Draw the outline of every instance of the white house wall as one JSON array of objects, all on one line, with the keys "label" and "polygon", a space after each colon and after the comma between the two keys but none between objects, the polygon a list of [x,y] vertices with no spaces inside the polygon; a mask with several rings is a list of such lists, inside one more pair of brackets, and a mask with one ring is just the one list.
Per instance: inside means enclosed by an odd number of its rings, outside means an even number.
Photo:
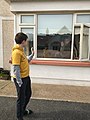
[{"label": "white house wall", "polygon": [[2,17],[0,17],[0,68],[3,68],[3,46],[2,33]]},{"label": "white house wall", "polygon": [[11,11],[14,12],[22,12],[20,11],[25,12],[29,12],[32,11],[30,12],[41,11],[81,11],[81,10],[85,11],[89,11],[90,9],[90,1],[51,1],[43,2],[39,1],[35,2],[31,1],[32,2],[15,2],[11,3]]},{"label": "white house wall", "polygon": [[30,75],[32,79],[33,84],[34,83],[38,83],[51,84],[62,84],[66,85],[64,84],[73,85],[86,86],[90,86],[90,68],[88,67],[77,67],[61,66],[57,66],[41,65],[31,65],[30,68]]},{"label": "white house wall", "polygon": [[[36,65],[32,64],[34,65],[30,65],[30,74],[33,83],[38,83],[53,84],[76,85],[90,86],[90,68],[88,67],[76,67],[62,66],[58,66],[42,65]],[[75,0],[77,1],[50,1],[44,2],[40,1],[34,2],[33,1],[27,2],[12,2],[11,5],[11,11],[15,13],[16,15],[17,11],[19,13],[23,13],[25,12],[27,13],[34,12],[32,13],[39,12],[43,13],[44,11],[51,12],[55,11],[60,12],[64,12],[62,11],[69,12],[69,11],[71,12],[75,11],[90,12],[90,1],[79,1]],[[14,29],[17,31],[18,31],[18,26]],[[17,20],[16,21],[17,23]]]}]

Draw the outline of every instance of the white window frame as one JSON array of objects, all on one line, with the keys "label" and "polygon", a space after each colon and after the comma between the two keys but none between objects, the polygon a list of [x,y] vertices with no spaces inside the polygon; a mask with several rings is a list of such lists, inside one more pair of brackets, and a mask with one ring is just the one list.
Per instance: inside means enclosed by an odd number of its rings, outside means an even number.
[{"label": "white window frame", "polygon": [[[74,19],[72,19],[72,44],[71,44],[71,58],[70,59],[62,59],[62,58],[57,59],[57,58],[38,58],[37,57],[35,59],[37,59],[37,60],[56,60],[59,61],[60,60],[60,61],[63,61],[64,60],[64,61],[72,61],[73,60],[73,48],[72,48],[72,45],[73,45],[73,38],[74,38]],[[74,13],[64,13],[64,14],[72,14],[72,17],[74,17]],[[44,13],[40,14],[37,13],[37,17],[38,15],[44,15]],[[38,27],[38,22],[36,22],[36,25]],[[38,21],[38,17],[36,18],[36,21]],[[49,16],[51,14],[52,15],[52,13],[49,13]],[[38,32],[38,28],[37,29],[36,33]],[[60,13],[60,14],[63,14],[63,13]],[[37,38],[36,38],[36,41],[37,41]],[[53,13],[54,15],[55,13]],[[59,15],[59,13],[57,13]],[[36,51],[38,50],[36,49]],[[47,14],[48,15],[48,13]],[[45,14],[46,15],[46,14]],[[75,20],[76,21],[76,20]],[[37,35],[37,34],[36,34]],[[37,43],[37,42],[36,42]],[[37,46],[37,45],[36,46]],[[36,56],[37,56],[37,55]]]},{"label": "white window frame", "polygon": [[[83,13],[80,12],[78,13],[76,13],[75,16],[76,16],[75,19],[75,24],[81,24],[77,22],[77,15],[86,15],[90,14],[90,12],[81,12]],[[89,42],[87,43],[89,43],[88,47],[89,51],[88,52],[89,56],[88,54],[88,61],[90,61],[90,35],[89,37]],[[90,23],[85,23],[85,25],[90,26]],[[90,31],[89,30],[89,32],[90,32]],[[83,58],[83,60],[84,60],[84,59]]]},{"label": "white window frame", "polygon": [[[82,57],[83,48],[82,47],[83,38],[83,34],[82,34],[84,31],[84,26],[88,27],[89,26],[81,23],[76,23],[74,26],[80,27],[80,40],[79,53],[79,61],[88,61],[89,59],[89,51],[90,50],[88,50],[88,55],[87,59],[83,58]],[[88,49],[89,49],[89,44],[88,45],[87,48],[88,46]],[[89,40],[88,41],[88,42],[89,43]],[[74,60],[75,60],[75,59],[74,58]]]},{"label": "white window frame", "polygon": [[[35,14],[21,14],[17,14],[15,18],[16,20],[15,26],[16,25],[17,26],[16,31],[17,32],[21,32],[21,28],[27,28],[25,29],[29,28],[33,28],[34,30],[34,34],[33,38],[34,36],[33,41],[33,45],[35,53],[34,58],[37,58],[37,41],[36,43],[37,39],[36,41],[37,37],[37,29],[36,24],[37,26],[37,20],[36,22],[37,15]],[[20,20],[21,22],[21,17],[22,15],[27,16],[27,15],[30,16],[31,15],[32,16],[33,15],[34,17],[34,24],[29,23],[31,24],[27,23],[21,23]]]},{"label": "white window frame", "polygon": [[[86,15],[90,14],[90,12],[87,13],[85,12],[81,13],[76,13],[76,23],[80,23],[78,22],[77,21],[77,15]],[[90,25],[90,23],[86,23],[84,24]]]},{"label": "white window frame", "polygon": [[[37,29],[38,25],[37,18],[38,20],[37,16],[40,15],[38,13],[36,14],[26,14],[20,13],[22,14],[17,14],[15,18],[16,20],[16,24],[15,22],[16,28],[15,26],[16,30],[15,28],[16,32],[20,32],[21,30],[21,28],[33,28],[34,30],[34,38],[33,42],[35,53],[35,54],[34,58],[40,60],[58,60],[73,61],[81,61],[82,60],[81,57],[77,60],[75,59],[73,59],[73,48],[74,44],[73,46],[74,40],[74,25],[77,24],[77,15],[80,14],[90,14],[88,13],[70,13],[73,15],[73,19],[72,24],[73,24],[72,29],[72,38],[71,53],[71,58],[69,59],[64,59],[50,58],[37,58],[37,35],[38,27]],[[20,21],[22,15],[26,16],[24,15],[28,16],[26,15],[31,15],[32,16],[33,15],[34,17],[34,24],[24,23],[20,23],[21,19]],[[80,47],[80,54],[82,52]],[[89,54],[90,52],[90,47],[89,49]],[[86,60],[89,60],[89,56],[88,59]],[[82,59],[85,60],[87,59]],[[90,40],[89,41],[90,43]]]},{"label": "white window frame", "polygon": [[[35,26],[19,26],[19,32],[20,30],[20,33],[22,28],[29,29],[29,28],[34,30],[34,31],[33,35],[34,33],[33,40],[33,45],[35,51],[37,49],[35,45],[36,45],[35,42],[36,35],[34,34],[36,33],[35,30]],[[34,59],[36,57],[34,54]],[[36,52],[35,53],[36,55]]]},{"label": "white window frame", "polygon": [[[19,14],[19,25],[26,26],[30,25],[31,26],[35,26],[36,25],[35,18],[36,17],[35,14]],[[21,16],[33,16],[34,18],[34,23],[21,23]]]}]

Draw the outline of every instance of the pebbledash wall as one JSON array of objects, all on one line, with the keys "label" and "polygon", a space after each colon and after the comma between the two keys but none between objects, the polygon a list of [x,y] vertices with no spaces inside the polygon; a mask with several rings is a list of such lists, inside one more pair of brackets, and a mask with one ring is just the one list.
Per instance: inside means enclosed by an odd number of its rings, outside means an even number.
[{"label": "pebbledash wall", "polygon": [[14,16],[11,12],[10,9],[10,5],[4,0],[0,0],[0,68],[4,68],[6,70],[10,70],[10,66],[9,62],[8,62],[11,56],[11,52],[12,48],[14,41],[13,43],[14,29]]},{"label": "pebbledash wall", "polygon": [[[74,1],[68,0],[54,0],[56,1],[44,0],[43,1],[35,0],[36,1],[27,0],[23,2],[23,0],[21,0],[17,2],[17,0],[12,0],[11,5],[11,11],[14,13],[15,17],[15,33],[19,32],[23,28],[33,28],[34,30],[34,40],[35,40],[33,44],[36,53],[37,55],[37,28],[38,30],[37,22],[36,18],[37,14],[44,14],[42,15],[49,14],[65,14],[70,13],[74,14],[74,18],[77,16],[75,15],[79,13],[82,14],[90,14],[90,2],[89,0],[83,1],[85,0],[72,0]],[[39,58],[35,55],[33,60],[30,66],[30,73],[32,80],[33,83],[37,83],[52,84],[58,84],[71,85],[75,85],[80,86],[78,85],[85,86],[90,86],[90,70],[89,57],[88,55],[88,60],[82,62],[81,60],[79,61],[70,59],[70,60],[56,60],[44,58],[44,59]],[[20,24],[20,19],[18,18],[23,15],[34,15],[34,17],[35,21],[33,25],[29,24]],[[74,20],[73,18],[73,22],[75,22]],[[90,41],[89,42],[90,44]],[[90,51],[89,52],[90,54]]]}]

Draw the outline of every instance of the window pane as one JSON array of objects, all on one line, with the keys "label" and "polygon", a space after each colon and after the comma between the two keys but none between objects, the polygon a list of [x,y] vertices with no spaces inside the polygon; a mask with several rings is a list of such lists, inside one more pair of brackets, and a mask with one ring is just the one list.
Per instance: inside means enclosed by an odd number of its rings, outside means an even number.
[{"label": "window pane", "polygon": [[83,24],[75,26],[74,27],[74,38],[73,53],[73,59],[88,59],[89,45],[88,41],[89,43],[89,27]]},{"label": "window pane", "polygon": [[22,15],[21,18],[21,23],[27,23],[34,24],[34,15]]},{"label": "window pane", "polygon": [[32,28],[21,28],[21,32],[22,32],[26,33],[28,37],[27,46],[24,50],[25,50],[26,55],[32,54],[31,53],[31,47],[33,47],[33,42],[34,36],[33,38],[34,34],[34,29]]},{"label": "window pane", "polygon": [[84,25],[83,31],[83,35],[82,48],[82,53],[81,58],[83,59],[87,59],[88,57],[89,46],[88,48],[89,40],[89,27],[85,26]]},{"label": "window pane", "polygon": [[74,39],[73,52],[73,59],[79,59],[80,49],[80,33],[81,27],[79,26],[75,26],[74,29]]},{"label": "window pane", "polygon": [[37,56],[40,58],[57,58],[70,59],[71,57],[71,50],[72,34],[72,15],[70,14],[66,15],[38,15],[38,28],[37,45]]},{"label": "window pane", "polygon": [[80,23],[90,23],[90,14],[84,14],[80,15],[77,15],[77,22]]},{"label": "window pane", "polygon": [[87,59],[88,57],[88,48],[89,50],[88,46],[88,42],[89,36],[85,35],[83,37],[82,50],[82,59]]}]

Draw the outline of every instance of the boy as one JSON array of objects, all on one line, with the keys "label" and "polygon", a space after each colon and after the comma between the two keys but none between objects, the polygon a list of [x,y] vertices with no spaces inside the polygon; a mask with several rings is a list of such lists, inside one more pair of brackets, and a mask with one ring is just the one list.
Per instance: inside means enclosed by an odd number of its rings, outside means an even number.
[{"label": "boy", "polygon": [[29,75],[29,63],[32,59],[34,55],[34,52],[32,48],[32,54],[27,58],[25,54],[23,49],[27,44],[27,39],[28,39],[27,35],[21,32],[19,33],[17,33],[15,37],[15,39],[16,45],[13,47],[12,52],[12,57],[13,73],[13,77],[17,92],[17,120],[23,120],[23,116],[27,114],[31,114],[32,112],[31,110],[27,110],[26,107],[30,99],[32,91],[31,90],[31,81]]}]

